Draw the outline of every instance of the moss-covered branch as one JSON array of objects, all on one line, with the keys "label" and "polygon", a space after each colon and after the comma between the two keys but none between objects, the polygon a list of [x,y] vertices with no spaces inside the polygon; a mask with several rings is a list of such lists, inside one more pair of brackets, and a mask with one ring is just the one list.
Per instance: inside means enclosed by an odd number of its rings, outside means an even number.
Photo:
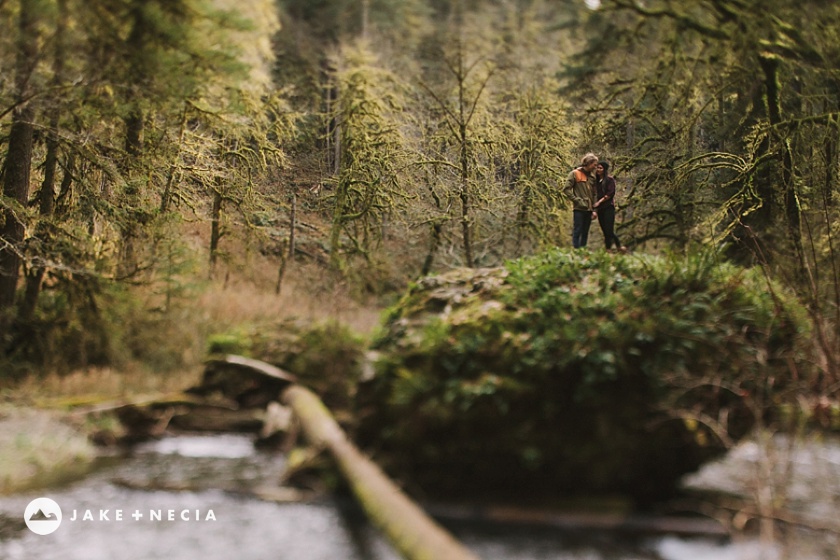
[{"label": "moss-covered branch", "polygon": [[362,454],[347,438],[330,413],[316,395],[299,385],[292,385],[283,392],[283,402],[293,409],[310,441],[314,444],[328,449],[346,478],[359,501],[373,522],[383,530],[395,547],[408,560],[473,560],[478,558],[469,551],[429,517],[415,504],[369,459]]}]

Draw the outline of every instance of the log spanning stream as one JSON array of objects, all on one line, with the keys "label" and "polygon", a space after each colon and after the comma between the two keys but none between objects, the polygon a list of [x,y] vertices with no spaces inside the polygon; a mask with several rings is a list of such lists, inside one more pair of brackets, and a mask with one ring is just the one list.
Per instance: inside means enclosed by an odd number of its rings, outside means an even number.
[{"label": "log spanning stream", "polygon": [[[275,484],[284,468],[282,457],[255,450],[252,436],[218,434],[214,435],[181,435],[135,446],[128,454],[105,458],[99,468],[84,479],[67,486],[0,498],[0,558],[7,560],[195,560],[231,560],[400,560],[400,555],[351,500],[329,498],[299,502],[292,496],[257,497],[252,490]],[[444,516],[439,519],[461,543],[483,560],[782,560],[786,558],[801,560],[837,558],[820,552],[785,555],[781,545],[762,545],[756,537],[730,539],[628,533],[611,529],[583,528],[565,524],[539,525]],[[26,529],[22,514],[30,501],[42,496],[49,497],[61,506],[63,517],[59,530],[50,535],[40,536]],[[732,485],[749,470],[756,449],[753,443],[738,450],[730,463],[717,465],[707,473],[704,484]],[[840,458],[840,445],[832,444],[802,451],[806,453]],[[814,487],[828,501],[834,491]],[[825,500],[814,508],[827,508]]]},{"label": "log spanning stream", "polygon": [[[109,458],[91,476],[66,487],[0,498],[0,558],[7,560],[155,560],[229,560],[234,557],[249,560],[398,560],[400,555],[383,535],[369,524],[360,509],[348,500],[326,498],[304,502],[260,499],[248,491],[274,483],[284,467],[276,455],[256,451],[249,435],[179,435],[134,447],[128,455]],[[667,536],[643,537],[612,532],[444,519],[444,523],[472,553],[485,560],[640,560],[644,559],[695,560],[702,558],[741,560],[744,548],[714,539],[687,539]],[[44,536],[33,534],[23,524],[22,513],[31,499],[46,495],[61,506],[63,519],[57,532]]]},{"label": "log spanning stream", "polygon": [[[312,498],[278,484],[286,469],[286,454],[256,449],[253,434],[180,434],[139,444],[101,460],[98,468],[82,480],[66,486],[0,498],[0,559],[123,560],[181,559],[396,560],[402,558],[512,560],[767,560],[836,558],[840,544],[832,521],[840,511],[840,444],[819,441],[798,449],[784,444],[776,448],[791,451],[789,459],[806,478],[796,481],[788,495],[800,505],[799,519],[808,518],[819,529],[793,539],[764,542],[753,536],[731,538],[712,532],[687,536],[677,527],[658,526],[657,532],[650,532],[651,524],[635,524],[599,517],[587,519],[560,516],[491,515],[492,511],[467,508],[428,509],[429,515],[406,498],[346,440],[336,424],[323,421],[320,401],[306,390],[293,385],[282,399],[298,412],[310,439],[321,447],[331,447],[339,466],[360,499],[322,494]],[[698,489],[723,490],[734,495],[753,492],[751,473],[760,472],[764,447],[749,441],[735,449],[728,458],[703,470],[689,482]],[[49,498],[61,507],[61,520],[54,532],[43,536],[27,528],[23,513],[37,498]],[[395,517],[405,520],[403,525],[393,523]],[[377,496],[363,496],[372,489]]]}]

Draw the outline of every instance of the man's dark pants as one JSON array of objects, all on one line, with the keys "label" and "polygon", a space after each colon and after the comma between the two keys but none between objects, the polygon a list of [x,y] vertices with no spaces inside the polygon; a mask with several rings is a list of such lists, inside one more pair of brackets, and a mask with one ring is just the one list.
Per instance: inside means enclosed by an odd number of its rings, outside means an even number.
[{"label": "man's dark pants", "polygon": [[591,211],[581,210],[574,210],[573,214],[574,218],[573,225],[573,232],[572,239],[574,248],[579,248],[586,247],[588,240],[588,236],[592,219],[592,215]]}]

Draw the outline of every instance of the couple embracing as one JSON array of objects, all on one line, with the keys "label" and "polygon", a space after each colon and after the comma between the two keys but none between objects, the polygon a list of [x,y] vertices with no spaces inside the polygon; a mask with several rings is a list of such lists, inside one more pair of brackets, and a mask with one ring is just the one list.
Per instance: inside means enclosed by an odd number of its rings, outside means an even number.
[{"label": "couple embracing", "polygon": [[614,201],[616,190],[615,178],[608,174],[610,164],[605,160],[600,161],[595,154],[589,153],[582,157],[581,165],[569,174],[564,192],[572,202],[574,215],[572,239],[574,248],[586,247],[592,219],[597,218],[605,239],[605,246],[609,251],[614,244],[618,250],[624,250],[614,231],[615,223],[615,206]]}]

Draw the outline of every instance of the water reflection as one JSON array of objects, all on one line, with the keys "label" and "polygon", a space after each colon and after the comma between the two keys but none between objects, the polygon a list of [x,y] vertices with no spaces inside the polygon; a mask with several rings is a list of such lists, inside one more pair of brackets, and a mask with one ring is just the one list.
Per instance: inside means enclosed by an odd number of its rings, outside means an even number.
[{"label": "water reflection", "polygon": [[[272,503],[247,496],[246,489],[266,484],[275,485],[283,467],[281,456],[255,452],[250,439],[242,435],[174,437],[134,448],[132,455],[114,460],[84,480],[65,488],[0,499],[0,558],[11,560],[100,560],[129,560],[180,559],[227,560],[231,558],[286,560],[400,560],[390,545],[369,525],[354,504],[331,500],[314,503]],[[460,540],[484,560],[783,560],[782,552],[774,547],[762,547],[754,540],[732,543],[711,539],[687,539],[672,537],[631,537],[613,532],[515,526],[461,521],[445,523]],[[45,537],[30,532],[23,523],[23,512],[30,500],[42,495],[53,499],[60,504],[64,517],[58,531]]]}]

